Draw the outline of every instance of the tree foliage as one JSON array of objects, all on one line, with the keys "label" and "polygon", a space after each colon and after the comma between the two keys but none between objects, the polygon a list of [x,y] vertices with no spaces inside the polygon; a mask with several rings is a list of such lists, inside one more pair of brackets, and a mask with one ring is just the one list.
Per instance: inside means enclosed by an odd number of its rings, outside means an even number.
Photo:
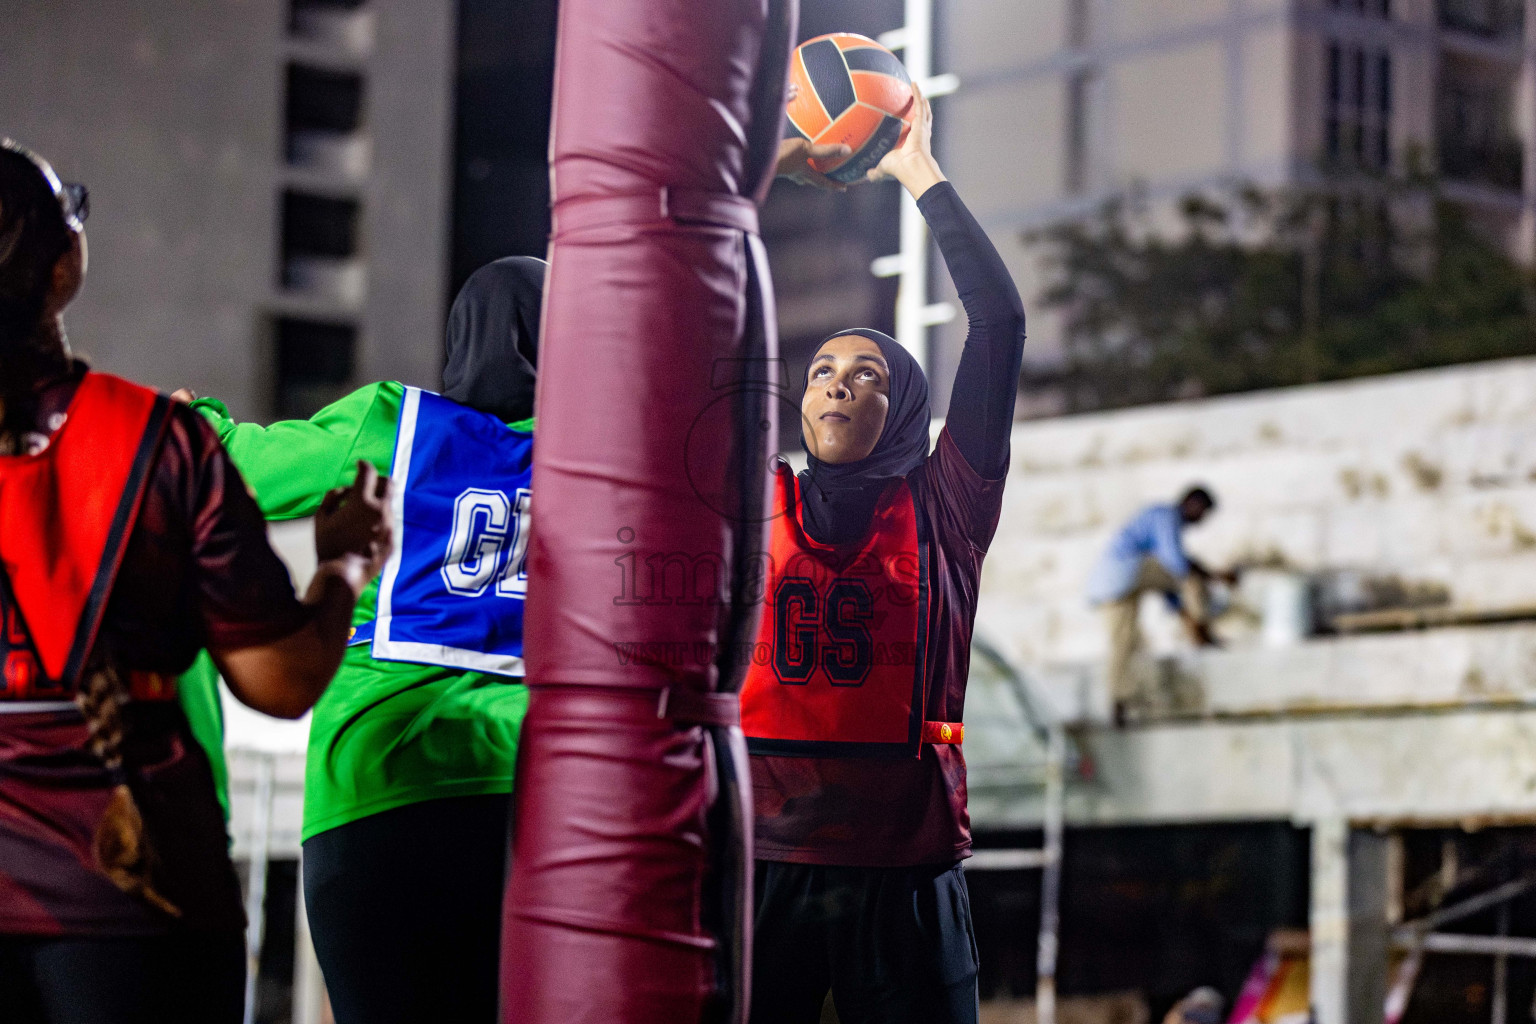
[{"label": "tree foliage", "polygon": [[1536,352],[1536,278],[1487,239],[1428,183],[1374,184],[1370,189],[1326,187],[1265,192],[1251,187],[1187,196],[1171,212],[1132,192],[1107,203],[1092,217],[1060,224],[1025,237],[1043,255],[1047,283],[1037,305],[1063,313],[1066,357],[1058,379],[1071,410],[1103,408],[1391,372]]}]

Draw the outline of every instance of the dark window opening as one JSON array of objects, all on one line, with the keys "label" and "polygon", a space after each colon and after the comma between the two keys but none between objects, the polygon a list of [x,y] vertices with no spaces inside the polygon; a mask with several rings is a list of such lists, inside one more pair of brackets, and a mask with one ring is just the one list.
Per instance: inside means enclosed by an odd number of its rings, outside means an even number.
[{"label": "dark window opening", "polygon": [[1523,145],[1513,130],[1509,96],[1506,92],[1469,83],[1453,81],[1442,86],[1438,101],[1438,143],[1440,170],[1447,177],[1478,182],[1510,190],[1520,190],[1523,182]]},{"label": "dark window opening", "polygon": [[1392,61],[1386,51],[1371,52],[1360,46],[1332,43],[1327,48],[1326,69],[1327,80],[1324,120],[1325,150],[1329,163],[1335,167],[1386,170],[1391,162]]},{"label": "dark window opening", "polygon": [[1325,127],[1327,154],[1330,162],[1337,162],[1341,157],[1340,137],[1341,133],[1340,116],[1342,105],[1342,55],[1340,46],[1336,44],[1329,44],[1327,56],[1327,93]]},{"label": "dark window opening", "polygon": [[1516,40],[1524,34],[1524,0],[1438,0],[1437,11],[1439,24],[1444,28],[1494,39]]},{"label": "dark window opening", "polygon": [[1329,0],[1329,7],[1361,16],[1388,19],[1392,17],[1392,0]]},{"label": "dark window opening", "polygon": [[1375,167],[1386,169],[1390,163],[1390,139],[1392,115],[1392,62],[1389,54],[1382,53],[1377,56],[1376,68]]},{"label": "dark window opening", "polygon": [[[1198,985],[1213,985],[1232,1002],[1274,930],[1307,927],[1310,889],[1310,834],[1286,823],[1092,828],[1070,829],[1064,850],[1057,985],[1063,997],[1138,991],[1149,1001],[1153,1021],[1160,1020],[1173,1003]],[[978,986],[982,1000],[1032,996],[1036,981],[1036,942],[1040,917],[1040,876],[1034,871],[976,871],[966,873],[977,941],[982,951]],[[1040,844],[1039,832],[977,832],[978,848],[1024,848]]]},{"label": "dark window opening", "polygon": [[343,395],[354,375],[357,335],[356,325],[283,317],[275,322],[276,392],[274,406],[276,415],[281,418],[304,418]]},{"label": "dark window opening", "polygon": [[1363,163],[1366,152],[1365,141],[1365,133],[1366,129],[1364,112],[1367,89],[1366,69],[1367,63],[1364,51],[1360,49],[1354,49],[1350,55],[1352,98],[1355,109],[1350,140],[1350,155],[1356,162]]},{"label": "dark window opening", "polygon": [[502,0],[460,0],[457,43],[454,161],[453,256],[449,295],[453,294],[474,270],[494,259],[513,254],[545,255],[550,227],[548,151],[555,43],[556,4],[551,0],[510,4]]},{"label": "dark window opening", "polygon": [[312,256],[344,258],[354,255],[358,248],[359,203],[355,200],[320,196],[288,190],[283,196],[282,213],[282,249],[285,259],[295,256]]},{"label": "dark window opening", "polygon": [[1068,84],[1068,128],[1066,172],[1066,185],[1069,192],[1078,193],[1087,189],[1089,183],[1090,123],[1090,94],[1093,83],[1091,74],[1083,73],[1072,77]]},{"label": "dark window opening", "polygon": [[354,10],[363,6],[366,0],[292,0],[290,11],[295,12],[317,9],[331,9]]},{"label": "dark window opening", "polygon": [[290,32],[299,30],[306,15],[312,12],[326,12],[337,11],[342,12],[356,10],[363,6],[366,0],[292,0],[289,11],[289,22]]},{"label": "dark window opening", "polygon": [[286,119],[288,132],[319,131],[349,134],[359,129],[362,120],[363,80],[361,74],[323,70],[299,64],[290,64],[287,69]]}]

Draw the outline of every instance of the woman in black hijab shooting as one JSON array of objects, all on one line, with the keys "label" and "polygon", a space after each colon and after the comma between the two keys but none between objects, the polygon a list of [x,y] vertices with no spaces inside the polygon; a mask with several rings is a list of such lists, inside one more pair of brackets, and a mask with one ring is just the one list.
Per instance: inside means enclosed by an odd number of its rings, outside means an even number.
[{"label": "woman in black hijab shooting", "polygon": [[867,328],[840,332],[823,341],[808,367],[801,409],[808,468],[796,478],[780,466],[771,545],[772,561],[758,649],[742,691],[742,720],[752,757],[757,868],[752,1024],[815,1024],[829,989],[843,1024],[946,1024],[977,1021],[976,958],[966,886],[959,864],[971,847],[965,780],[963,706],[981,565],[1000,513],[1024,334],[1023,304],[998,254],[939,169],[930,149],[931,114],[921,95],[908,137],[871,175],[895,178],[919,204],[954,280],[970,325],[945,424],[931,453],[928,383],[917,361],[890,337]]}]

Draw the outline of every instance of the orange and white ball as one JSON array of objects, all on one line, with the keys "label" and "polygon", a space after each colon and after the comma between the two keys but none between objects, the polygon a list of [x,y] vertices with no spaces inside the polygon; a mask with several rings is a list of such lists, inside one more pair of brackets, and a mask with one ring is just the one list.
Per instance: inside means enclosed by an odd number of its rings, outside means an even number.
[{"label": "orange and white ball", "polygon": [[874,40],[854,33],[832,33],[809,40],[797,47],[791,62],[790,79],[798,92],[787,108],[786,137],[803,137],[816,144],[847,144],[853,151],[845,157],[811,161],[816,170],[841,183],[850,183],[861,179],[889,152],[904,141],[913,111],[914,95],[910,78],[897,56]]}]

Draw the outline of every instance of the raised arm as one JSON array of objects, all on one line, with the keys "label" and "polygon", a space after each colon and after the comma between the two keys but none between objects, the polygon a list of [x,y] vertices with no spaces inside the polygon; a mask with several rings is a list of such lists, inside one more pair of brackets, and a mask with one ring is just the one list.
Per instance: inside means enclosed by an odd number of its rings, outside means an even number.
[{"label": "raised arm", "polygon": [[317,412],[311,419],[279,421],[267,426],[234,421],[223,403],[211,398],[194,399],[191,406],[213,425],[228,452],[255,495],[264,516],[269,519],[297,519],[316,513],[327,492],[340,483],[347,483],[358,459],[372,464],[381,474],[390,472],[394,443],[394,430],[403,390],[399,384],[388,382],[364,387]]},{"label": "raised arm", "polygon": [[381,568],[392,547],[392,530],[388,515],[389,478],[378,474],[371,464],[360,461],[353,485],[328,492],[316,515],[316,546],[318,566],[303,601],[302,625],[279,639],[257,644],[210,643],[210,653],[234,696],[253,709],[281,718],[297,718],[311,708],[324,691],[339,666],[345,650],[353,609],[360,594]]},{"label": "raised arm", "polygon": [[952,391],[947,422],[950,435],[972,469],[983,478],[993,479],[1005,473],[1025,335],[1025,317],[1021,298],[997,250],[941,172],[931,153],[931,113],[926,99],[917,94],[918,109],[905,143],[884,158],[871,177],[895,177],[911,194],[932,231],[955,284],[968,321],[968,332]]},{"label": "raised arm", "polygon": [[929,190],[918,204],[932,230],[958,292],[967,319],[968,331],[952,390],[946,423],[954,442],[974,470],[984,478],[995,478],[1005,473],[1025,337],[1025,319],[1021,298],[995,247],[947,181]]}]

